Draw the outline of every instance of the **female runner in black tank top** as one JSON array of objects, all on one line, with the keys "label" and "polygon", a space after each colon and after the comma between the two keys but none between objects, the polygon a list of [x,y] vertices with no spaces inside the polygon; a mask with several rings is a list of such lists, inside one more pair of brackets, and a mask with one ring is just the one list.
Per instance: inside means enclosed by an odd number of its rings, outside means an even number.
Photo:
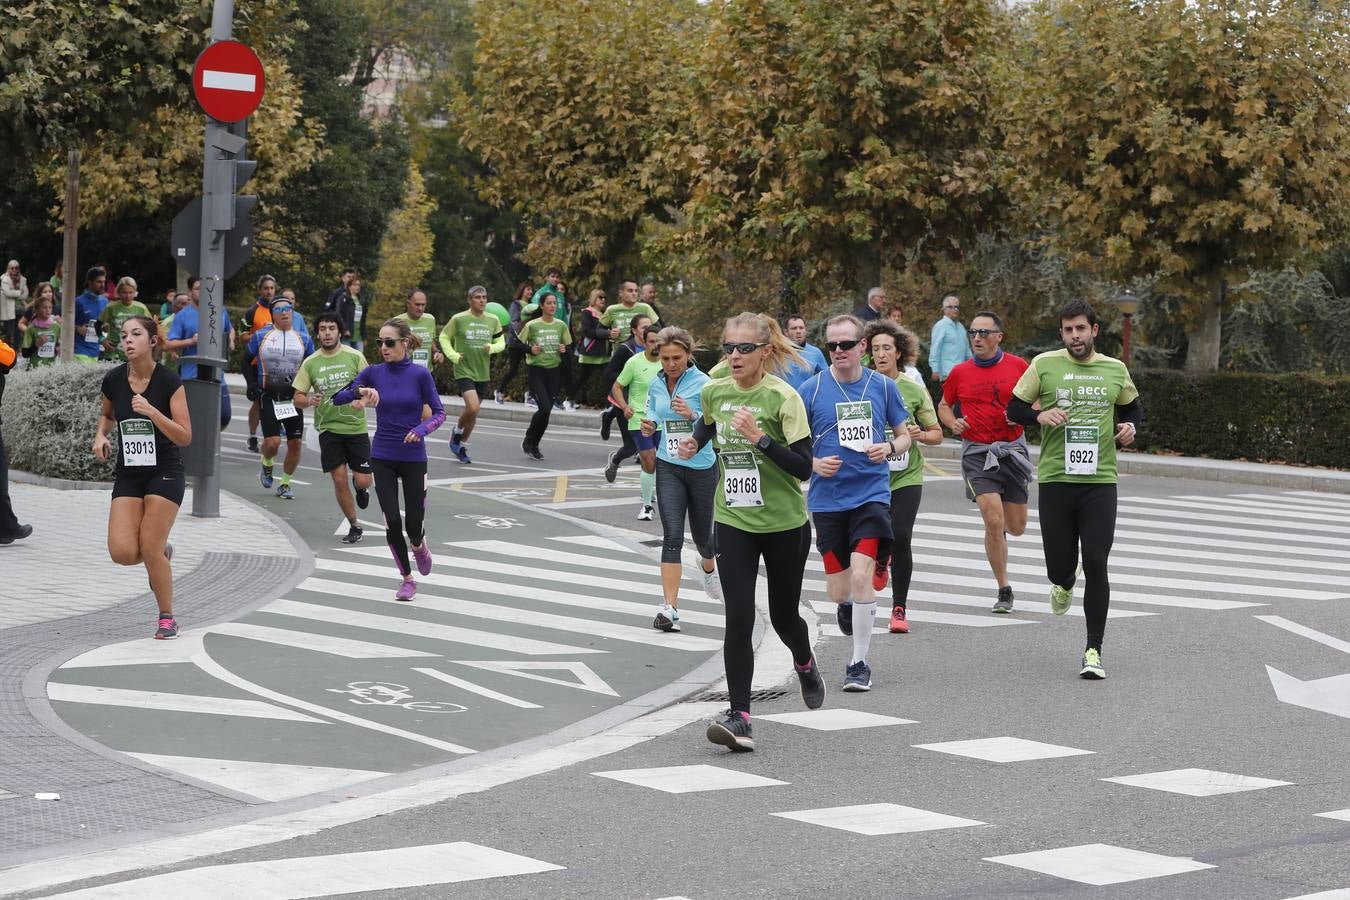
[{"label": "female runner in black tank top", "polygon": [[129,361],[112,369],[104,378],[102,406],[92,450],[101,461],[117,453],[117,471],[108,523],[108,546],[111,559],[122,566],[144,564],[160,610],[155,639],[173,639],[179,632],[173,614],[172,547],[166,542],[185,493],[185,476],[178,448],[191,443],[191,424],[184,390],[178,375],[154,361],[153,352],[158,339],[158,328],[150,318],[136,315],[122,325],[121,346]]}]

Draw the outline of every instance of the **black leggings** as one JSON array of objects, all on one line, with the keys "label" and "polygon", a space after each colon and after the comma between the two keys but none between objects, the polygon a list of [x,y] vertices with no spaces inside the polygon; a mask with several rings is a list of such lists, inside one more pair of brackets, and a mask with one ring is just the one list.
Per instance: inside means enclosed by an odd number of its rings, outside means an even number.
[{"label": "black leggings", "polygon": [[890,512],[893,532],[890,565],[893,606],[906,607],[913,573],[913,558],[911,544],[915,522],[922,495],[922,484],[915,484],[891,491]]},{"label": "black leggings", "polygon": [[570,396],[573,401],[590,404],[597,401],[588,392],[593,378],[598,377],[603,383],[603,373],[608,363],[603,362],[597,363],[578,362],[576,370],[577,376],[574,381]]},{"label": "black leggings", "polygon": [[1117,484],[1042,483],[1039,488],[1039,518],[1048,578],[1053,583],[1070,590],[1074,586],[1081,542],[1085,587],[1082,600],[1087,629],[1087,647],[1101,650],[1109,605],[1108,559],[1113,543],[1117,512]]},{"label": "black leggings", "polygon": [[527,349],[523,345],[513,344],[508,340],[507,351],[508,365],[498,382],[498,390],[506,392],[510,383],[515,377],[527,353]]},{"label": "black leggings", "polygon": [[[409,543],[418,547],[424,539],[424,523],[427,489],[426,485],[428,465],[426,461],[399,461],[371,459],[376,495],[385,519],[387,543],[402,575],[410,576]],[[404,516],[400,517],[399,496],[399,483],[401,479],[403,490]],[[407,535],[406,542],[404,536],[405,527]]]},{"label": "black leggings", "polygon": [[536,410],[530,420],[525,436],[525,441],[532,446],[537,446],[549,424],[554,401],[560,394],[561,371],[559,367],[551,368],[529,365],[527,369],[528,385],[536,403]]},{"label": "black leggings", "polygon": [[809,523],[787,531],[764,533],[749,532],[720,522],[715,527],[718,569],[724,596],[726,623],[724,638],[724,660],[732,710],[748,713],[754,666],[753,631],[756,618],[755,590],[761,556],[766,570],[770,623],[799,666],[808,663],[812,657],[808,628],[799,611],[799,607],[804,568],[811,544],[811,529]]},{"label": "black leggings", "polygon": [[714,498],[718,480],[718,467],[714,465],[706,469],[696,469],[671,463],[657,456],[656,465],[656,490],[663,535],[661,563],[680,563],[684,540],[684,525],[687,510],[690,532],[702,559],[713,559],[715,555],[712,533]]}]

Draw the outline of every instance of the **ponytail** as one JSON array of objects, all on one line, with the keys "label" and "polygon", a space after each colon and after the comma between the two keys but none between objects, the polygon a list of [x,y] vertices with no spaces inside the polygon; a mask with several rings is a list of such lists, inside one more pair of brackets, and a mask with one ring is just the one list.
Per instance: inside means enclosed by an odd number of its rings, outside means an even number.
[{"label": "ponytail", "polygon": [[406,342],[410,351],[421,348],[421,340],[411,329],[406,320],[399,318],[390,318],[380,328],[392,328],[397,331],[400,339]]},{"label": "ponytail", "polygon": [[805,367],[806,363],[795,344],[787,338],[774,318],[763,314],[744,312],[727,320],[724,331],[734,328],[752,329],[756,332],[757,342],[767,344],[770,351],[770,358],[765,368],[780,376],[788,370],[793,363]]}]

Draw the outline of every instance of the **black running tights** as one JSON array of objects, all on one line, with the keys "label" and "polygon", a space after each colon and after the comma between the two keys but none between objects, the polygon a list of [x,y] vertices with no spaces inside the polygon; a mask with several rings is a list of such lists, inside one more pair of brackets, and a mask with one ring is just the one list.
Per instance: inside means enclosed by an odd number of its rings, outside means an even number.
[{"label": "black running tights", "polygon": [[[385,519],[387,544],[401,573],[406,577],[410,575],[409,542],[416,547],[424,540],[424,524],[427,490],[427,461],[399,461],[371,459],[376,495]],[[399,494],[399,482],[402,481],[404,515],[400,517]],[[406,527],[407,541],[403,535]]]},{"label": "black running tights", "polygon": [[891,491],[890,512],[893,530],[890,565],[893,606],[906,607],[913,573],[913,558],[911,544],[915,522],[922,495],[922,484],[915,484]]},{"label": "black running tights", "polygon": [[537,447],[541,440],[549,424],[554,401],[560,396],[561,373],[559,368],[546,368],[527,364],[528,383],[537,407],[525,432],[525,441],[528,445]]},{"label": "black running tights", "polygon": [[804,665],[811,659],[812,651],[807,626],[800,614],[799,607],[804,567],[810,547],[811,531],[809,523],[787,531],[767,533],[750,532],[719,522],[715,529],[718,570],[723,590],[726,620],[724,640],[724,661],[729,688],[731,709],[748,713],[754,666],[753,630],[756,619],[755,589],[761,557],[765,565],[771,626],[791,652],[796,665]]},{"label": "black running tights", "polygon": [[1082,601],[1086,621],[1087,647],[1101,650],[1110,598],[1108,561],[1113,542],[1117,511],[1117,484],[1041,483],[1039,490],[1039,518],[1048,578],[1054,584],[1071,590],[1074,585],[1081,544],[1083,570],[1085,585]]}]

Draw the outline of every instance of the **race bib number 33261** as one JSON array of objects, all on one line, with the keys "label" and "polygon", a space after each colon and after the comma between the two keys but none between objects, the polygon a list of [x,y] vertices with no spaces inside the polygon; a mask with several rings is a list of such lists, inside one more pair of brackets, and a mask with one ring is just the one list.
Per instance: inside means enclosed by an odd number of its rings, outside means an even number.
[{"label": "race bib number 33261", "polygon": [[840,402],[835,404],[837,424],[837,436],[840,446],[859,452],[865,452],[873,442],[872,404],[870,400],[853,402]]}]

